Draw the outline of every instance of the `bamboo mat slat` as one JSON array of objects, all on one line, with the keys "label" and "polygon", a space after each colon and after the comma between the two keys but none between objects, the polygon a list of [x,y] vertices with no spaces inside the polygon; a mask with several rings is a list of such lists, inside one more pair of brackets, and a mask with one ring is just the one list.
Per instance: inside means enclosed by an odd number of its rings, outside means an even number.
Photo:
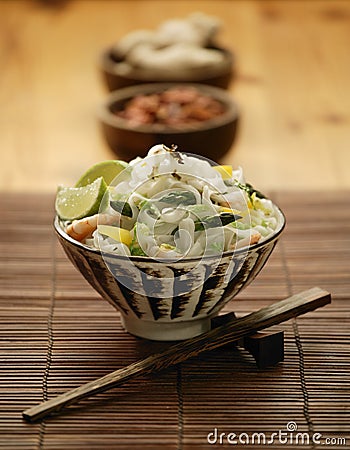
[{"label": "bamboo mat slat", "polygon": [[[245,433],[264,432],[267,436],[279,430],[285,431],[287,422],[296,421],[299,432],[346,439],[341,448],[350,448],[350,192],[302,193],[281,192],[271,194],[287,215],[287,227],[274,253],[258,278],[224,309],[242,315],[310,287],[317,286],[332,292],[332,304],[274,328],[285,331],[285,362],[262,371],[257,369],[251,355],[243,349],[225,347],[199,356],[159,374],[140,377],[114,389],[70,407],[65,414],[50,418],[41,423],[29,424],[22,421],[21,412],[36,404],[124,366],[163,348],[169,344],[148,342],[128,335],[122,328],[118,312],[97,295],[66,258],[53,233],[53,197],[49,195],[23,194],[0,194],[0,373],[0,448],[38,450],[110,449],[177,450],[202,449],[216,447],[207,443],[207,435],[216,428],[223,433]],[[292,449],[297,445],[276,443],[269,447]],[[249,443],[235,448],[260,448],[255,444]],[[323,444],[302,448],[328,448]]]}]

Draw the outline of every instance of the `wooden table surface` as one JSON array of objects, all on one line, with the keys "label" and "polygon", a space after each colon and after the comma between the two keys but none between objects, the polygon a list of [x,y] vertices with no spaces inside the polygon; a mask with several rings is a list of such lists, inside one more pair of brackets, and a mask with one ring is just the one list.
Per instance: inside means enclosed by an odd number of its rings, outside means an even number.
[{"label": "wooden table surface", "polygon": [[73,184],[79,175],[94,162],[115,157],[102,139],[96,117],[96,111],[107,92],[98,71],[97,60],[100,51],[130,31],[141,28],[153,29],[170,17],[184,17],[194,11],[201,11],[221,18],[220,42],[234,51],[237,59],[237,77],[229,88],[241,107],[242,121],[237,142],[224,159],[235,166],[242,165],[249,180],[261,189],[324,189],[349,188],[350,94],[349,84],[350,74],[350,1],[248,1],[211,0],[69,1],[14,1],[0,1],[0,150],[1,154],[0,177],[0,191],[55,191],[57,184]]},{"label": "wooden table surface", "polygon": [[[0,449],[9,450],[202,450],[213,448],[232,448],[229,444],[210,445],[208,435],[217,429],[219,433],[242,435],[243,442],[234,448],[253,450],[266,447],[252,442],[253,433],[264,433],[269,441],[273,433],[287,432],[287,424],[293,422],[299,433],[307,433],[310,439],[317,433],[318,445],[296,445],[296,435],[287,443],[279,443],[277,438],[269,448],[292,450],[296,448],[311,449],[350,448],[350,201],[347,191],[325,193],[321,196],[316,193],[272,193],[272,198],[282,206],[287,218],[287,226],[267,264],[255,280],[224,308],[241,316],[296,293],[318,286],[332,293],[331,304],[277,326],[285,335],[285,361],[260,371],[247,351],[230,346],[213,350],[156,374],[139,376],[119,387],[71,406],[63,414],[32,424],[22,421],[22,411],[158,351],[163,344],[135,338],[124,331],[117,311],[97,294],[66,257],[52,230],[53,195],[0,194],[0,321]],[[326,439],[334,439],[338,445],[327,444]]]}]

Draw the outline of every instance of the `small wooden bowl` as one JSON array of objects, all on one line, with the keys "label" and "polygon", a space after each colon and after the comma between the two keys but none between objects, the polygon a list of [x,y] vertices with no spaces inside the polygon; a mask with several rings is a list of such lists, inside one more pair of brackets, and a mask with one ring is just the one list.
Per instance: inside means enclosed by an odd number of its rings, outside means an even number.
[{"label": "small wooden bowl", "polygon": [[199,76],[189,79],[188,77],[182,78],[165,78],[161,76],[152,79],[142,74],[142,71],[136,71],[131,75],[126,76],[119,73],[117,67],[122,60],[117,58],[113,53],[113,48],[109,47],[101,53],[98,63],[103,79],[109,91],[114,91],[126,87],[140,84],[166,82],[184,82],[205,84],[222,88],[227,89],[234,77],[234,57],[232,52],[225,48],[213,46],[211,48],[221,51],[225,56],[226,63],[224,67],[218,70],[213,69],[210,73],[204,72]]},{"label": "small wooden bowl", "polygon": [[[125,104],[135,96],[161,92],[172,87],[179,86],[179,83],[154,83],[134,86],[118,90],[109,95],[99,111],[99,119],[103,134],[109,147],[115,152],[119,159],[129,161],[138,156],[144,157],[152,146],[158,144],[164,144],[170,147],[175,144],[180,151],[196,154],[217,161],[231,148],[235,140],[239,118],[238,107],[227,90],[206,85],[195,84],[195,86],[202,94],[209,95],[223,104],[226,112],[213,118],[199,123],[190,127],[184,125],[182,129],[163,126],[162,127],[152,124],[148,124],[136,126],[132,126],[125,120],[116,115],[115,111],[122,110]],[[180,86],[189,86],[187,83]]]}]

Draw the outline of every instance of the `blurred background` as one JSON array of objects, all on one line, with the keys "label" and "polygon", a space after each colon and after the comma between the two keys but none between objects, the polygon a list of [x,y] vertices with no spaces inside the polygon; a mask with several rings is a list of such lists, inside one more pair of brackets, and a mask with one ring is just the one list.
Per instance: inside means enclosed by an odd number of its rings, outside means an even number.
[{"label": "blurred background", "polygon": [[183,18],[194,12],[201,12],[218,18],[221,24],[216,40],[234,54],[234,75],[227,89],[239,106],[240,122],[235,142],[221,162],[243,167],[248,181],[262,190],[318,190],[350,188],[350,88],[350,1],[311,1],[155,0],[27,1],[0,1],[0,150],[1,154],[0,177],[0,191],[55,192],[57,184],[72,185],[89,166],[102,160],[117,158],[104,139],[97,118],[97,111],[109,93],[99,66],[100,53],[136,29],[154,29],[170,18]]}]

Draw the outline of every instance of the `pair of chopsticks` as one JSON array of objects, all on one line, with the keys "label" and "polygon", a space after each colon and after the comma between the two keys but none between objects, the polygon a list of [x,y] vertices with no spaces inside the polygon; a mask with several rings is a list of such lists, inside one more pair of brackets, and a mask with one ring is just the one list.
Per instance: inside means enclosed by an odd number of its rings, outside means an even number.
[{"label": "pair of chopsticks", "polygon": [[50,414],[59,412],[64,408],[83,399],[117,386],[136,376],[159,371],[171,366],[182,362],[205,351],[209,351],[252,334],[260,330],[264,329],[321,307],[331,302],[331,295],[325,290],[315,287],[270,305],[238,319],[232,318],[222,325],[196,337],[175,344],[164,351],[150,356],[76,388],[24,411],[22,416],[26,421],[33,422]]}]

